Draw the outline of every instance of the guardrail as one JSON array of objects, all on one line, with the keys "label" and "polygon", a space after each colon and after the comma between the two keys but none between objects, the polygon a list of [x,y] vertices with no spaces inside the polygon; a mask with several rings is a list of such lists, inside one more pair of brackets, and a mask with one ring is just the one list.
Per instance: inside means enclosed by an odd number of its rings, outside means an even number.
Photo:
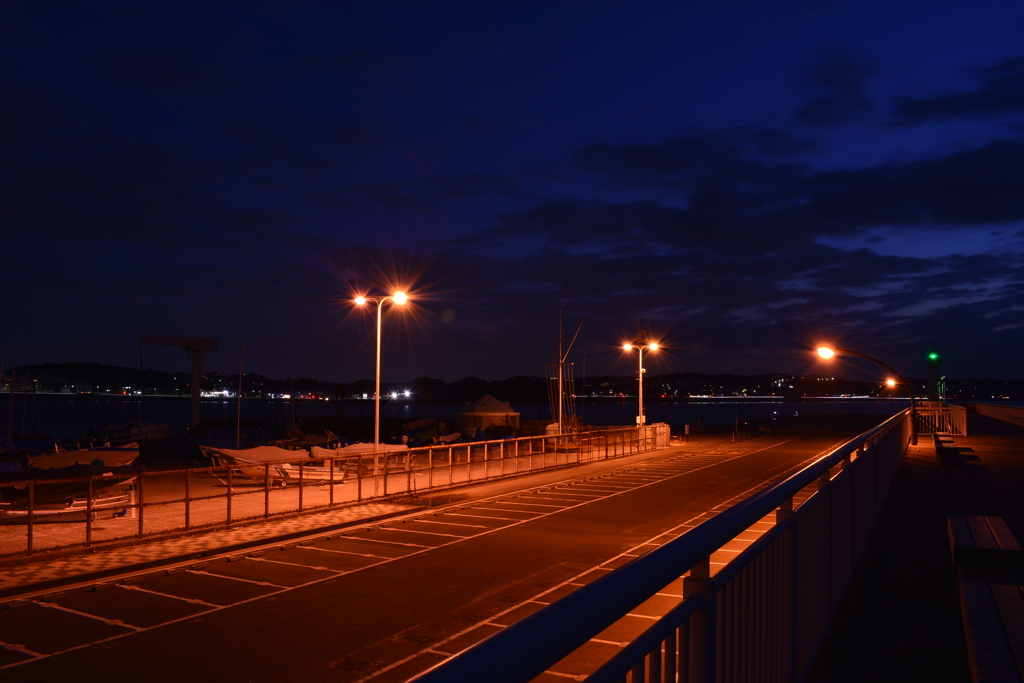
[{"label": "guardrail", "polygon": [[[911,434],[909,409],[843,445],[808,466],[675,539],[596,580],[412,679],[418,683],[485,681],[492,683],[523,683],[531,681],[686,572],[682,601],[587,678],[588,683],[626,682],[798,681],[806,672],[843,593],[904,456]],[[710,575],[710,555],[774,510],[777,524],[714,576]],[[793,497],[810,486],[817,490],[794,510]]]},{"label": "guardrail", "polygon": [[481,481],[648,451],[669,446],[669,427],[665,423],[639,427],[614,428],[556,436],[527,437],[351,455],[340,449],[335,456],[314,460],[307,456],[300,459],[248,464],[222,462],[213,467],[147,471],[132,466],[129,473],[103,475],[0,482],[0,557],[11,557],[46,550],[72,548],[193,530],[223,528],[232,524],[374,500],[384,500]]},{"label": "guardrail", "polygon": [[924,404],[917,407],[917,430],[919,435],[926,435],[938,432],[947,433],[957,436],[967,436],[966,409],[960,406],[931,406]]}]

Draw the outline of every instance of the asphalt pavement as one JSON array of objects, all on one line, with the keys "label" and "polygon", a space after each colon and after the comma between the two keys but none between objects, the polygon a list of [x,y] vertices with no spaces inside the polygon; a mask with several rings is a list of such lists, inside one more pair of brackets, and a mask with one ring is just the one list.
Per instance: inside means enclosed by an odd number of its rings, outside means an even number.
[{"label": "asphalt pavement", "polygon": [[[622,563],[672,538],[835,444],[837,437],[785,437],[739,445],[720,440],[622,458],[597,464],[484,485],[489,489],[447,494],[447,499],[423,501],[428,509],[377,524],[346,527],[302,541],[262,547],[225,559],[188,560],[166,571],[144,571],[129,580],[55,588],[0,613],[0,641],[7,644],[0,674],[6,680],[65,680],[114,670],[124,680],[141,678],[152,681],[399,681],[427,666]],[[627,639],[629,630],[648,624],[662,607],[679,602],[679,588],[670,586],[628,624],[564,666],[564,676],[584,671]]]}]

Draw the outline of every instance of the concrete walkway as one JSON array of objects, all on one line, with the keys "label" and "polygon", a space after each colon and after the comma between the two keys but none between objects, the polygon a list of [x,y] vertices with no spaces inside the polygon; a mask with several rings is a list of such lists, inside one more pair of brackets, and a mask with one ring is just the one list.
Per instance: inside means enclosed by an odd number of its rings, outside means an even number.
[{"label": "concrete walkway", "polygon": [[896,482],[885,516],[879,523],[837,615],[832,636],[825,641],[807,679],[808,683],[843,682],[970,681],[970,677],[956,585],[946,530],[947,514],[992,515],[1003,517],[1017,538],[1024,543],[1024,428],[983,416],[968,414],[968,436],[953,438],[960,454],[952,464],[940,467],[929,436],[910,452]]}]

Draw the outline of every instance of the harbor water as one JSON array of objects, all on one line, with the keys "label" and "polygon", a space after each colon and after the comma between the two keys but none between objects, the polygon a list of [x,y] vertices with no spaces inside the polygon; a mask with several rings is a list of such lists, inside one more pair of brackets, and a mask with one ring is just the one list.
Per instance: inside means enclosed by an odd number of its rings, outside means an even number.
[{"label": "harbor water", "polygon": [[[172,438],[186,438],[191,405],[188,397],[147,397],[41,394],[0,395],[0,441],[10,434],[13,439],[47,437],[74,439],[102,433],[106,426],[142,422],[166,424],[172,427]],[[647,423],[666,422],[676,431],[682,431],[684,426],[710,428],[796,415],[863,414],[892,415],[909,406],[907,399],[818,398],[793,401],[769,398],[708,398],[674,402],[659,399],[645,402]],[[261,422],[265,432],[279,426],[304,423],[309,418],[338,416],[370,419],[374,413],[373,400],[348,400],[344,401],[243,399],[240,406],[244,432],[248,423]],[[579,398],[575,409],[585,426],[636,425],[637,403],[635,396],[621,399]],[[381,417],[387,420],[410,421],[431,418],[450,420],[462,409],[462,405],[422,405],[413,400],[381,401]],[[203,398],[200,413],[204,426],[234,428],[239,410],[238,399]],[[523,420],[552,420],[548,404],[512,405]]]}]

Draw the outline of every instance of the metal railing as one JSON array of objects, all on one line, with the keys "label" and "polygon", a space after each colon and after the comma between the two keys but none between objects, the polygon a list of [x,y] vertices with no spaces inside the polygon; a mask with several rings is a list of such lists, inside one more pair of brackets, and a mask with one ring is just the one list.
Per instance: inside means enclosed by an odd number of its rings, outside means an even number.
[{"label": "metal railing", "polygon": [[[685,573],[682,601],[585,679],[590,683],[632,682],[797,681],[805,674],[826,631],[906,452],[911,433],[909,409],[843,445],[790,476],[658,548],[601,577],[413,679],[418,683],[485,681],[492,683],[522,683],[534,679]],[[774,510],[777,523],[718,573],[711,576],[709,556]],[[792,498],[809,487],[817,489],[795,510]]]},{"label": "metal railing", "polygon": [[933,406],[923,403],[917,407],[917,430],[919,435],[926,435],[941,432],[959,436],[967,436],[966,409],[960,406]]},{"label": "metal railing", "polygon": [[[46,550],[71,548],[177,532],[226,527],[236,523],[375,500],[392,499],[481,481],[649,451],[669,446],[669,427],[665,423],[567,434],[466,443],[351,455],[340,449],[332,456],[315,460],[306,455],[300,459],[257,463],[219,463],[212,467],[136,472],[102,476],[0,482],[0,556],[14,556]],[[129,490],[109,486],[112,477],[130,485]]]}]

